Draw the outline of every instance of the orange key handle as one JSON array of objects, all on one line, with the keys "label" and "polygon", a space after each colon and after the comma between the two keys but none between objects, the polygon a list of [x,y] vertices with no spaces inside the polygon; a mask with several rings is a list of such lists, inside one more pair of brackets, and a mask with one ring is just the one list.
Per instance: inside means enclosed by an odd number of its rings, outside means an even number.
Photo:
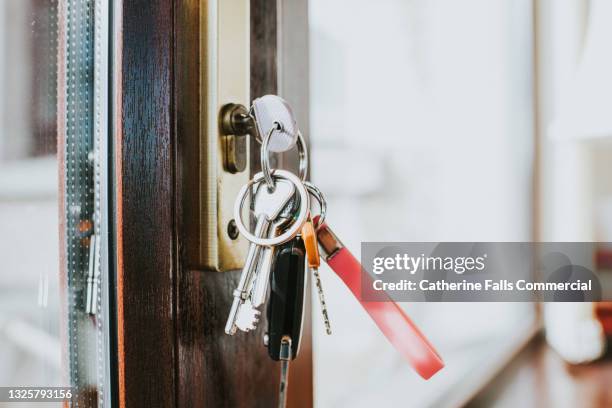
[{"label": "orange key handle", "polygon": [[309,219],[303,226],[301,230],[302,239],[304,243],[306,251],[308,266],[311,268],[318,268],[320,265],[320,256],[318,247],[317,236],[316,236],[312,220]]},{"label": "orange key handle", "polygon": [[362,301],[361,296],[361,280],[363,275],[364,279],[372,279],[366,274],[362,274],[362,267],[360,263],[341,242],[325,223],[317,231],[317,235],[323,257],[331,268],[343,281],[387,338],[400,353],[424,379],[428,379],[444,367],[444,362],[431,344],[404,311],[385,293],[381,293],[386,301]]}]

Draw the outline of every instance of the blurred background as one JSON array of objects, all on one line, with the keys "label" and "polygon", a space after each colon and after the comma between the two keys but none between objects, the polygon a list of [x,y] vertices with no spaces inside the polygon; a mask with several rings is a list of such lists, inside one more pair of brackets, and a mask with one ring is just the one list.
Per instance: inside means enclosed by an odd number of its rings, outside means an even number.
[{"label": "blurred background", "polygon": [[39,385],[60,386],[62,381],[59,291],[59,230],[57,132],[56,110],[57,106],[57,7],[55,1],[0,0],[0,128],[0,386]]},{"label": "blurred background", "polygon": [[[431,0],[336,1],[310,0],[310,44],[311,124],[313,178],[329,199],[329,223],[356,254],[362,241],[612,241],[612,104],[612,66],[608,43],[612,35],[612,1],[472,0],[455,1]],[[331,338],[324,333],[317,302],[313,301],[316,406],[461,406],[503,370],[544,320],[553,353],[548,359],[548,348],[538,349],[526,361],[551,362],[550,372],[542,368],[539,375],[511,377],[515,382],[532,383],[539,379],[540,388],[514,388],[508,406],[612,406],[612,395],[599,382],[612,375],[582,377],[570,374],[564,361],[581,364],[603,356],[605,309],[601,304],[598,321],[594,304],[553,304],[543,308],[528,303],[404,304],[405,309],[431,339],[445,359],[447,368],[425,383],[399,357],[332,271],[326,268],[322,272],[334,333]],[[593,258],[599,269],[609,267],[609,254],[603,246]],[[503,405],[492,396],[476,400],[475,405]],[[500,393],[511,387],[495,384]]]},{"label": "blurred background", "polygon": [[[612,34],[612,2],[605,0],[332,0],[310,0],[310,130],[313,177],[329,200],[329,223],[358,257],[361,241],[612,241],[612,56],[608,44]],[[313,296],[313,318],[316,407],[407,406],[411,407],[502,406],[612,406],[612,368],[606,355],[606,336],[612,328],[607,304],[552,304],[502,303],[452,304],[418,303],[402,305],[444,356],[447,368],[424,383],[398,355],[334,274],[323,265],[321,272],[334,333],[332,337],[325,335],[318,304]],[[52,0],[0,0],[0,293],[0,386],[62,384],[59,287],[57,119],[57,2]],[[603,244],[593,258],[595,268],[609,269],[612,261],[611,249]],[[546,341],[538,334],[544,325]]]}]

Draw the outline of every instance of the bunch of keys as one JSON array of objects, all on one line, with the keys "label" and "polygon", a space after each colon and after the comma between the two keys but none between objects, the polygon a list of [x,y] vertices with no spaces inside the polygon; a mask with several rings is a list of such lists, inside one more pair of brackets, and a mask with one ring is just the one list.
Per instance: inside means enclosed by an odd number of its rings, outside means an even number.
[{"label": "bunch of keys", "polygon": [[[234,215],[239,232],[251,242],[237,288],[233,292],[234,298],[225,329],[226,334],[234,335],[238,330],[246,332],[254,330],[259,322],[261,314],[260,308],[269,296],[267,311],[268,327],[264,342],[272,359],[281,362],[281,387],[278,406],[285,406],[288,378],[288,365],[298,354],[302,331],[307,282],[307,272],[310,267],[314,274],[327,333],[332,333],[318,271],[320,260],[315,229],[312,221],[310,204],[315,200],[320,204],[319,223],[325,218],[326,202],[321,192],[313,185],[305,181],[308,165],[306,146],[287,103],[277,96],[269,95],[254,101],[252,110],[262,145],[261,152],[261,171],[242,188],[236,201]],[[269,153],[285,151],[296,145],[300,158],[299,177],[288,171],[270,168]],[[256,222],[252,233],[245,227],[242,217],[244,205],[250,192],[252,196],[251,207]]]},{"label": "bunch of keys", "polygon": [[[289,364],[298,354],[301,340],[308,269],[312,270],[327,335],[332,332],[318,269],[322,257],[359,300],[360,298],[362,267],[325,223],[327,207],[325,199],[317,187],[306,181],[308,158],[306,146],[288,104],[278,96],[268,95],[255,100],[252,109],[261,144],[261,172],[255,175],[240,191],[234,207],[234,217],[239,231],[250,243],[244,267],[238,284],[233,293],[233,301],[225,328],[226,334],[233,335],[238,330],[247,332],[255,329],[260,319],[261,307],[269,296],[267,311],[268,328],[264,341],[270,357],[281,363],[279,407],[285,407]],[[440,357],[414,324],[396,303],[387,298],[386,302],[360,302],[390,341],[411,364],[421,376],[427,379],[444,366]],[[300,161],[299,176],[285,170],[270,168],[269,152],[283,152],[297,146]],[[245,201],[250,194],[255,224],[253,233],[246,227],[242,217]],[[310,207],[313,200],[319,203],[319,213],[313,217]]]}]

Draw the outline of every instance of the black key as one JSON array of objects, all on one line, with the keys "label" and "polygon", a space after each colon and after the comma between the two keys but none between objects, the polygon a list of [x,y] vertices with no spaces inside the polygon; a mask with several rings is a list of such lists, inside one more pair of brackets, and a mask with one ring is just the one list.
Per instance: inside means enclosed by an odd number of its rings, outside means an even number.
[{"label": "black key", "polygon": [[268,354],[274,360],[279,361],[283,336],[289,336],[291,340],[291,359],[295,358],[299,350],[304,310],[306,283],[306,262],[304,245],[300,236],[277,247],[270,277],[270,297],[267,310],[268,324]]}]

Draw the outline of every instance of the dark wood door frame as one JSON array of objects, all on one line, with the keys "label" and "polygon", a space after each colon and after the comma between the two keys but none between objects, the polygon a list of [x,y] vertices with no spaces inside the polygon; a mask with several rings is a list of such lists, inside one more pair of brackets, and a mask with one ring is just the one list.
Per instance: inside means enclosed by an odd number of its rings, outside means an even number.
[{"label": "dark wood door frame", "polygon": [[[114,1],[113,76],[113,120],[116,193],[114,205],[116,220],[117,370],[117,395],[120,407],[155,406],[172,407],[275,406],[278,389],[278,365],[269,360],[261,343],[263,330],[227,337],[223,329],[231,301],[231,293],[239,277],[239,271],[221,273],[183,268],[186,219],[183,212],[183,203],[190,198],[188,179],[189,136],[199,121],[196,97],[186,89],[198,89],[199,0],[166,0]],[[251,96],[277,92],[277,0],[251,0]],[[301,361],[293,375],[290,406],[312,406],[312,348],[308,330]]]},{"label": "dark wood door frame", "polygon": [[121,407],[155,406],[174,407],[176,403],[175,303],[176,262],[174,208],[174,152],[175,144],[173,86],[174,15],[173,2],[169,0],[150,0],[146,1],[115,1],[113,9],[113,119],[116,191],[116,257],[118,402]]}]

